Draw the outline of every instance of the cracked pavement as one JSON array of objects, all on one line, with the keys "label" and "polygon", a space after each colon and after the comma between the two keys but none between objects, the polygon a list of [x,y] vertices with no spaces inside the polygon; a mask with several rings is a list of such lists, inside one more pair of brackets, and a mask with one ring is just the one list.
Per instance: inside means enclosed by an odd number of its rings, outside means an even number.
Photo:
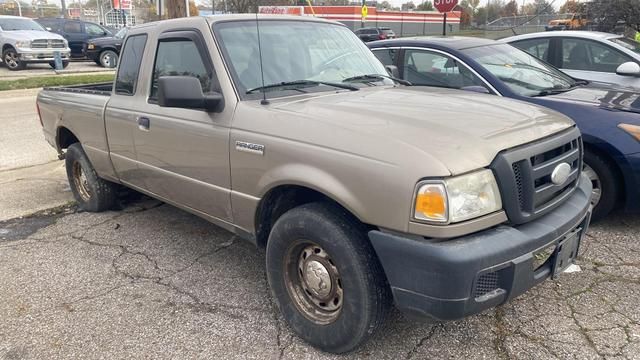
[{"label": "cracked pavement", "polygon": [[[0,359],[73,358],[294,358],[329,359],[335,357],[310,347],[293,335],[276,310],[268,291],[264,270],[264,255],[252,245],[219,228],[177,208],[143,197],[122,210],[102,213],[78,213],[70,206],[23,219],[0,222],[0,333]],[[579,264],[583,271],[563,274],[555,281],[546,281],[528,293],[496,309],[457,322],[439,323],[410,321],[394,310],[383,329],[364,346],[342,358],[409,359],[441,358],[594,359],[640,359],[640,216],[619,215],[592,226],[582,246]]]}]

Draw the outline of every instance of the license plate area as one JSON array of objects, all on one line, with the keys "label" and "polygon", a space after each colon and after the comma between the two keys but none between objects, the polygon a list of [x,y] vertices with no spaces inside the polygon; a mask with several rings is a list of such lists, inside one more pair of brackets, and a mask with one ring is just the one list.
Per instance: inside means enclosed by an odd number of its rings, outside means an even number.
[{"label": "license plate area", "polygon": [[581,228],[578,228],[569,234],[558,243],[553,258],[552,266],[553,266],[552,270],[553,278],[555,278],[564,271],[574,262],[576,257],[577,257],[580,240],[580,236]]}]

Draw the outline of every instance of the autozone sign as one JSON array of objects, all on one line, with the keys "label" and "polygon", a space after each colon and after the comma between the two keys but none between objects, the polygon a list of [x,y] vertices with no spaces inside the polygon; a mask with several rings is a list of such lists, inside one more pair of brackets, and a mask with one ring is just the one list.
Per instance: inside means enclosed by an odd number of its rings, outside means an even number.
[{"label": "autozone sign", "polygon": [[445,13],[450,12],[458,5],[458,0],[433,0],[434,7],[441,13]]}]

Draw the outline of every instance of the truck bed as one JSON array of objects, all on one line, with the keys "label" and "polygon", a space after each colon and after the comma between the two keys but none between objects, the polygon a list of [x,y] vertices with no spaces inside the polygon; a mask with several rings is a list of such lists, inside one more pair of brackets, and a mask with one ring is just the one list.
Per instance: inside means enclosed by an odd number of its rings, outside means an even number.
[{"label": "truck bed", "polygon": [[80,93],[98,95],[109,96],[112,90],[113,82],[105,82],[103,83],[99,83],[78,85],[66,86],[49,87],[45,87],[43,90],[75,93]]}]

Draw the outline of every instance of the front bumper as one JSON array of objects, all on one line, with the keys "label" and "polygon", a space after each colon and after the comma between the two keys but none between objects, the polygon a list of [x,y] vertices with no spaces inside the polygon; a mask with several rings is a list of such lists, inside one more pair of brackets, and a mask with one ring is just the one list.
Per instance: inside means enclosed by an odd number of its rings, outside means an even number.
[{"label": "front bumper", "polygon": [[59,51],[61,59],[65,61],[69,59],[70,53],[70,48],[60,49],[27,49],[21,48],[17,50],[21,61],[26,62],[49,62],[55,60],[55,53]]},{"label": "front bumper", "polygon": [[432,240],[410,235],[401,235],[378,231],[370,231],[369,236],[383,267],[394,296],[396,306],[404,312],[414,316],[434,318],[440,320],[453,320],[477,313],[505,302],[523,293],[552,275],[556,254],[552,256],[538,268],[534,270],[534,254],[560,242],[569,234],[579,230],[576,249],[589,225],[591,209],[590,201],[591,183],[582,174],[579,186],[566,201],[551,212],[533,221],[517,226],[502,225],[477,233],[449,240]]}]

